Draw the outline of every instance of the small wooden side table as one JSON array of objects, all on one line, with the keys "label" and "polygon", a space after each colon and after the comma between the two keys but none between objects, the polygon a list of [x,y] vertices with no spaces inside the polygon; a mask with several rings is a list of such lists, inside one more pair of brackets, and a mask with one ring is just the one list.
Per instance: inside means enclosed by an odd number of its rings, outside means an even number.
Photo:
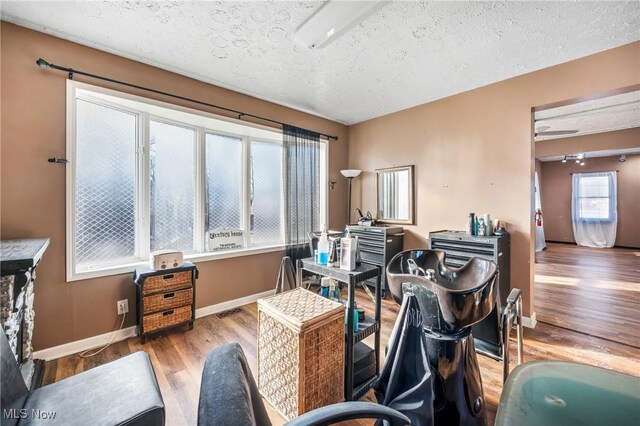
[{"label": "small wooden side table", "polygon": [[136,312],[138,328],[138,333],[142,344],[148,334],[157,332],[167,328],[187,324],[191,330],[195,319],[195,282],[198,276],[198,270],[192,262],[184,262],[182,267],[169,270],[153,270],[146,267],[137,268],[134,274],[134,281],[136,285]]},{"label": "small wooden side table", "polygon": [[298,288],[277,295],[258,300],[258,387],[260,392],[280,414],[289,420],[314,409],[343,401],[344,365],[344,306],[302,288]]}]

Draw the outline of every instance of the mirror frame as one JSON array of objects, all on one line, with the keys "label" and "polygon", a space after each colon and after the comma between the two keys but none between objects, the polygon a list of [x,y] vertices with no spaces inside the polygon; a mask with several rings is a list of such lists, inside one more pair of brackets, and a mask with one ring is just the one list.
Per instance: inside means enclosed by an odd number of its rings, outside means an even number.
[{"label": "mirror frame", "polygon": [[396,224],[415,225],[415,204],[414,165],[407,165],[405,166],[400,166],[378,169],[376,169],[376,216],[378,216],[380,209],[379,178],[381,173],[408,170],[409,174],[409,220],[387,219],[377,218],[375,222],[383,223]]}]

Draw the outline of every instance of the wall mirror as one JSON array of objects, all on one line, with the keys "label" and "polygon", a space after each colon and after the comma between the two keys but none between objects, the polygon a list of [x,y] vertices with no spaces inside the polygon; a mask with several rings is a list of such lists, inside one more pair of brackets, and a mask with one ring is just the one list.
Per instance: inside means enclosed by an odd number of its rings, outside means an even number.
[{"label": "wall mirror", "polygon": [[406,224],[414,224],[414,165],[404,166],[380,169],[376,169],[377,185],[377,221],[383,223]]}]

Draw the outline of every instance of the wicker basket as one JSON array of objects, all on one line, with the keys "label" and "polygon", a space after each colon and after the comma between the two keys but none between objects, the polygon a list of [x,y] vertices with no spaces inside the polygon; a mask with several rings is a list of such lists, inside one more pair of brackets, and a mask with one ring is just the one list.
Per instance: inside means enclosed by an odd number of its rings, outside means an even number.
[{"label": "wicker basket", "polygon": [[143,314],[145,315],[156,312],[191,304],[193,296],[193,290],[189,287],[188,289],[152,295],[143,298]]},{"label": "wicker basket", "polygon": [[159,292],[164,292],[189,287],[192,285],[192,271],[181,271],[183,272],[170,273],[162,275],[152,276],[146,279],[144,284],[143,293],[145,296],[151,294]]},{"label": "wicker basket", "polygon": [[258,386],[261,393],[281,415],[290,420],[304,413],[319,407],[339,402],[344,399],[344,346],[345,342],[344,313],[344,306],[303,289],[299,288],[258,301]]},{"label": "wicker basket", "polygon": [[174,325],[187,322],[192,320],[192,309],[191,305],[185,306],[156,313],[144,316],[144,331],[145,333],[153,331],[157,329],[163,328]]}]

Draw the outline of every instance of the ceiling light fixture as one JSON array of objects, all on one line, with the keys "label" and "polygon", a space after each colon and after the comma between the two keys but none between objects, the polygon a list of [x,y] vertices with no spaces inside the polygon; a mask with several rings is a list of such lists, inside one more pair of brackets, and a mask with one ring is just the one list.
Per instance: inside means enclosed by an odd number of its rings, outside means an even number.
[{"label": "ceiling light fixture", "polygon": [[294,35],[294,41],[310,49],[315,49],[320,48],[330,43],[375,12],[390,2],[386,1],[345,1],[329,0],[297,29]]},{"label": "ceiling light fixture", "polygon": [[568,154],[564,155],[561,161],[562,163],[566,163],[569,161],[574,162],[576,163],[574,164],[585,165],[586,156],[585,153],[579,153],[577,154]]},{"label": "ceiling light fixture", "polygon": [[626,160],[626,154],[622,154],[618,160],[618,162],[625,162]]}]

